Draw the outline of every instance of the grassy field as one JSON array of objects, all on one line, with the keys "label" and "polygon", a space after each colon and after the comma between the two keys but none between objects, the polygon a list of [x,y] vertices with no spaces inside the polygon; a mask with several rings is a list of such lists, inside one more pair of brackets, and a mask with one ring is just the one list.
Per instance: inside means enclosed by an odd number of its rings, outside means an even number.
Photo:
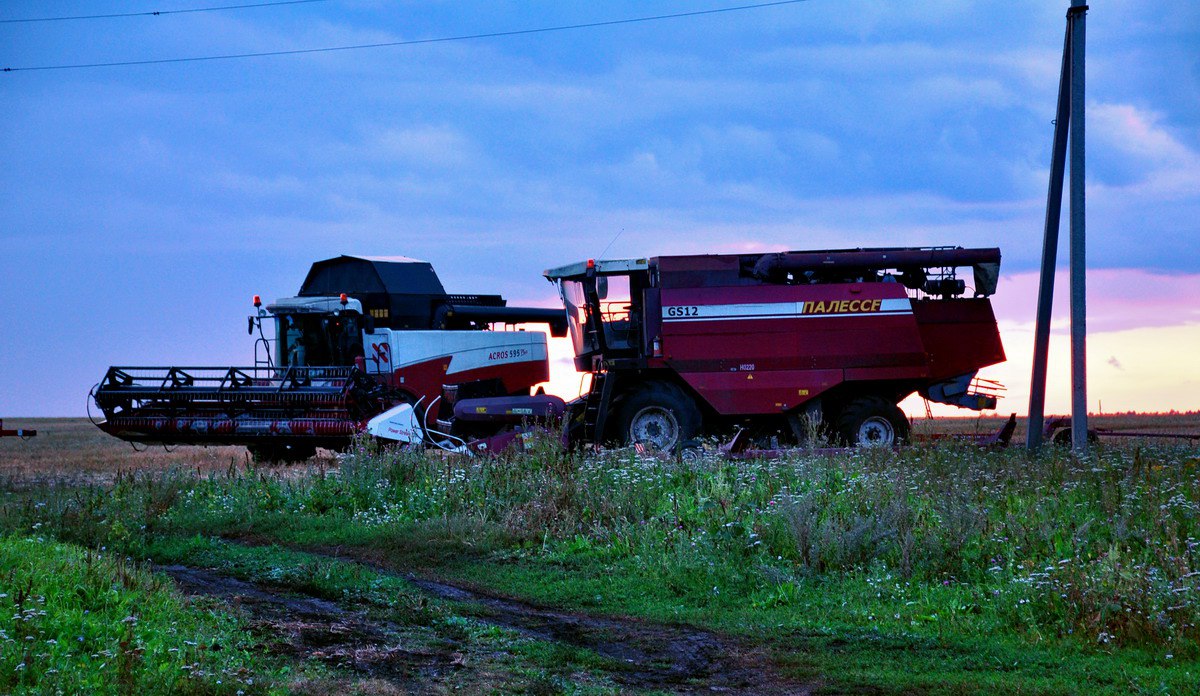
[{"label": "grassy field", "polygon": [[[238,448],[135,453],[80,421],[6,421],[6,426],[40,428],[34,441],[0,441],[0,588],[0,692],[51,693],[79,686],[63,674],[94,674],[96,692],[289,693],[675,693],[713,690],[737,693],[1194,693],[1200,674],[1200,450],[1187,442],[1104,442],[1084,461],[1052,448],[1033,458],[1018,449],[989,453],[953,444],[762,462],[668,461],[617,451],[598,456],[566,456],[544,442],[525,455],[475,461],[362,448],[345,459],[257,470]],[[1200,433],[1200,415],[1116,416],[1098,426]],[[991,431],[992,423],[941,420],[940,432]]]},{"label": "grassy field", "polygon": [[251,652],[255,646],[243,623],[211,600],[184,601],[169,580],[141,569],[115,555],[98,553],[40,538],[12,536],[0,539],[0,568],[4,569],[0,609],[6,618],[0,621],[0,681],[5,693],[132,693],[149,694],[254,692],[255,678],[264,673],[280,676],[279,661],[257,661]]}]

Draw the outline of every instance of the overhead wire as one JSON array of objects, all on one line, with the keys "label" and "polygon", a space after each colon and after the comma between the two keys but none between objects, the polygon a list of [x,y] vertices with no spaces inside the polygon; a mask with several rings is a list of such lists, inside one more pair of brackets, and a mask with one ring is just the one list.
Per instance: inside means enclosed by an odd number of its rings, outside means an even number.
[{"label": "overhead wire", "polygon": [[657,15],[525,29],[408,40],[326,47],[173,58],[17,67],[4,67],[2,72],[22,72],[82,69],[180,63],[296,55],[430,44],[536,34],[658,21],[750,10],[803,3],[808,0],[774,0],[776,1]]},{"label": "overhead wire", "polygon": [[255,8],[323,2],[328,0],[278,0],[271,2],[267,2],[183,9],[85,15],[8,19],[0,19],[0,24],[30,23],[104,19],[170,15]]}]

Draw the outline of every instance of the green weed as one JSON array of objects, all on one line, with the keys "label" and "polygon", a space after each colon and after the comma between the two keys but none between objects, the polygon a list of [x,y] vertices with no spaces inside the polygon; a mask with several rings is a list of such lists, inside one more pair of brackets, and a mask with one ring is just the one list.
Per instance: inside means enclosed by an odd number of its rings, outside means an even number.
[{"label": "green weed", "polygon": [[32,537],[0,536],[0,692],[18,694],[258,694],[279,692],[272,687],[279,669],[256,654],[256,646],[237,619],[208,603],[183,601],[174,591],[171,583],[118,558]]}]

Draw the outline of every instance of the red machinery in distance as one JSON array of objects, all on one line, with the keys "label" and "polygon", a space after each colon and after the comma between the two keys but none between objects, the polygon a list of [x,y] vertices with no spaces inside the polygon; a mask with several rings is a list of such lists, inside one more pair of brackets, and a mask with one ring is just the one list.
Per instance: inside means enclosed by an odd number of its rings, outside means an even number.
[{"label": "red machinery in distance", "polygon": [[3,423],[3,419],[0,419],[0,437],[15,437],[25,439],[37,436],[37,429],[5,429]]}]

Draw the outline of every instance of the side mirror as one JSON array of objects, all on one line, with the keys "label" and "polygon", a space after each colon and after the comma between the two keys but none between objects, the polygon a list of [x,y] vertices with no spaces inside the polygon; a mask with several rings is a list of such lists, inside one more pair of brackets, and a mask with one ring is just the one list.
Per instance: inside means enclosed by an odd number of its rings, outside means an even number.
[{"label": "side mirror", "polygon": [[254,331],[255,322],[255,318],[252,316],[248,316],[248,326],[247,330],[249,335],[253,335]]},{"label": "side mirror", "polygon": [[369,335],[374,334],[375,326],[374,317],[370,315],[365,315],[363,319],[364,332]]},{"label": "side mirror", "polygon": [[598,276],[596,279],[596,289],[597,295],[600,300],[606,299],[608,294],[608,283],[607,276]]}]

